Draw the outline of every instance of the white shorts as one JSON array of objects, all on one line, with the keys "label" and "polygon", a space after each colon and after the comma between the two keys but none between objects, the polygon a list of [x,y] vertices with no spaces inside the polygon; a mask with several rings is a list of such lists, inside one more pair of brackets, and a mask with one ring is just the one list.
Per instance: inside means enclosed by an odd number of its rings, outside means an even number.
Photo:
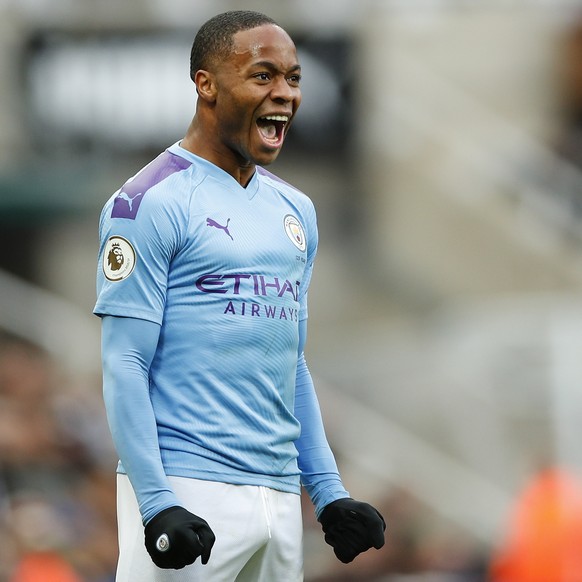
[{"label": "white shorts", "polygon": [[173,489],[185,508],[206,520],[217,537],[208,564],[203,566],[199,560],[181,570],[161,569],[155,566],[145,548],[144,541],[144,529],[133,489],[126,475],[117,475],[117,501],[119,546],[120,552],[115,582],[303,582],[303,533],[300,496],[257,486],[241,486],[180,477],[168,477]]}]

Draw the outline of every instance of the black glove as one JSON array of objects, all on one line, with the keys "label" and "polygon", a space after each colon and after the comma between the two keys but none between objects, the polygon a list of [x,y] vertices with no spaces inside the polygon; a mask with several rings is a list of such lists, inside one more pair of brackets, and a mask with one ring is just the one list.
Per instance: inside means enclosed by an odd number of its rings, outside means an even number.
[{"label": "black glove", "polygon": [[386,525],[382,515],[373,507],[367,503],[356,501],[350,498],[343,498],[330,503],[323,510],[319,519],[325,535],[325,541],[333,547],[336,557],[344,563],[350,563],[357,555],[373,547],[379,550],[384,544],[384,533]]},{"label": "black glove", "polygon": [[179,506],[173,506],[156,514],[145,526],[145,546],[154,563],[160,568],[169,569],[180,569],[193,562],[200,556],[203,565],[208,562],[211,550],[215,540],[214,534],[206,521]]}]

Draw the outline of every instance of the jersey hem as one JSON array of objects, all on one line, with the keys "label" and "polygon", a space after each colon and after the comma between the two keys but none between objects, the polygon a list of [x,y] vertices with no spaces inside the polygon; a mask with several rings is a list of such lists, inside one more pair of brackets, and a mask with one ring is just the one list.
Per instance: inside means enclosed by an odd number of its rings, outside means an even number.
[{"label": "jersey hem", "polygon": [[[186,469],[178,467],[165,466],[164,470],[167,476],[171,476],[197,479],[225,483],[235,485],[262,486],[286,493],[300,494],[301,490],[301,486],[299,482],[299,478],[291,480],[263,475],[253,474],[240,474],[200,471],[193,469]],[[127,474],[120,462],[116,473],[123,474]]]}]

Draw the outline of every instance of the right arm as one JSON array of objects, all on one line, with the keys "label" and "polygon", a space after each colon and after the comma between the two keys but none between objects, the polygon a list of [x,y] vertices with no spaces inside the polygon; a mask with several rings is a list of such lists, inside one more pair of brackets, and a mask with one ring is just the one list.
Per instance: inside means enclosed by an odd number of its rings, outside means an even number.
[{"label": "right arm", "polygon": [[[206,522],[182,507],[165,474],[160,452],[156,419],[150,395],[150,368],[157,349],[166,301],[169,271],[173,258],[182,248],[183,236],[188,227],[188,207],[183,200],[183,187],[191,188],[191,175],[181,173],[189,165],[167,150],[148,165],[111,197],[101,213],[99,228],[100,247],[97,277],[97,301],[93,312],[102,318],[102,357],[105,407],[115,447],[135,492],[144,527],[146,547],[155,564],[162,568],[182,568],[200,556],[203,564],[207,562],[214,542],[214,534]],[[127,208],[128,200],[124,193],[135,203],[138,195],[141,202],[130,216]],[[164,181],[171,176],[174,181],[171,187]]]},{"label": "right arm", "polygon": [[170,486],[162,466],[158,441],[157,428],[149,393],[149,370],[158,342],[160,326],[150,321],[128,317],[104,316],[102,320],[102,352],[104,401],[111,433],[118,455],[134,489],[144,524],[148,522],[154,515],[171,506],[178,505],[178,501]]},{"label": "right arm", "polygon": [[[135,492],[145,528],[145,545],[155,564],[162,568],[181,568],[193,562],[200,556],[203,564],[208,562],[215,537],[213,532],[204,520],[183,508],[171,488],[162,464],[159,447],[156,421],[150,398],[149,385],[149,369],[155,353],[160,333],[160,324],[132,317],[102,316],[102,350],[104,402],[114,444]],[[159,545],[163,537],[168,541],[167,545]]]}]

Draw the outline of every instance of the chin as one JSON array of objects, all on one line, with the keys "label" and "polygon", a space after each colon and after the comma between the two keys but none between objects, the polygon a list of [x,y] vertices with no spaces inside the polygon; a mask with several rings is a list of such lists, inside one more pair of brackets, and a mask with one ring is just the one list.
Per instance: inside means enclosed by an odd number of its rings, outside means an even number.
[{"label": "chin", "polygon": [[279,150],[262,153],[255,157],[255,163],[259,165],[268,165],[274,162],[278,157],[281,149],[277,149]]}]

